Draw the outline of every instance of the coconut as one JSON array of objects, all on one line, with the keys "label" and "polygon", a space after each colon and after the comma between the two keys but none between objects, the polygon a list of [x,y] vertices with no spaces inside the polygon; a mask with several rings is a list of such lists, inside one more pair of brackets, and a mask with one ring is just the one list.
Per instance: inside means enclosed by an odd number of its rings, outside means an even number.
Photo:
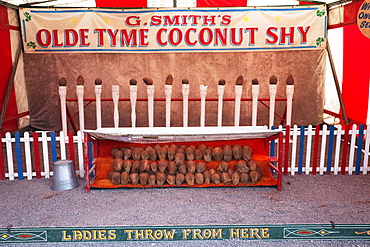
[{"label": "coconut", "polygon": [[184,174],[184,176],[187,172],[187,165],[184,163],[179,166],[178,167],[178,172]]},{"label": "coconut", "polygon": [[144,149],[141,153],[141,159],[146,160],[148,160],[150,156],[149,153],[149,151],[145,150]]},{"label": "coconut", "polygon": [[198,147],[196,150],[195,148],[194,155],[194,159],[197,160],[202,160],[203,158],[203,154],[202,149],[201,151]]},{"label": "coconut", "polygon": [[166,174],[162,172],[158,172],[156,173],[156,177],[157,185],[159,186],[163,186],[164,183],[166,179]]},{"label": "coconut", "polygon": [[168,174],[166,180],[166,182],[170,185],[174,185],[176,181],[176,179],[175,175]]},{"label": "coconut", "polygon": [[234,144],[232,147],[233,158],[236,160],[240,160],[242,157],[242,150],[240,145],[238,144]]},{"label": "coconut", "polygon": [[227,162],[223,161],[221,161],[218,166],[217,171],[223,172],[227,172],[229,168],[229,166]]},{"label": "coconut", "polygon": [[185,179],[187,183],[189,186],[193,186],[195,181],[195,178],[193,173],[188,173],[185,175]]},{"label": "coconut", "polygon": [[114,155],[115,158],[122,159],[124,154],[123,153],[121,150],[117,150]]},{"label": "coconut", "polygon": [[139,179],[140,183],[142,186],[146,186],[147,184],[148,179],[149,175],[148,173],[144,172],[145,173],[140,173],[139,175]]},{"label": "coconut", "polygon": [[121,171],[123,164],[123,160],[119,158],[115,158],[117,159],[114,159],[113,166],[114,170],[119,172],[120,171]]},{"label": "coconut", "polygon": [[156,162],[152,162],[150,165],[150,168],[152,173],[156,173],[158,170],[158,166]]},{"label": "coconut", "polygon": [[241,160],[237,161],[237,162],[235,166],[238,172],[243,173],[249,173],[250,170],[245,160]]},{"label": "coconut", "polygon": [[116,151],[120,150],[119,149],[115,147],[113,149],[112,147],[110,154],[111,152],[111,156],[115,158],[115,155]]},{"label": "coconut", "polygon": [[232,180],[230,175],[228,175],[230,174],[226,172],[222,172],[220,178],[221,176],[221,180],[225,185],[229,185]]},{"label": "coconut", "polygon": [[188,147],[185,149],[186,159],[190,161],[194,160],[194,151],[195,151],[192,147]]},{"label": "coconut", "polygon": [[179,172],[176,176],[176,185],[178,186],[182,186],[180,185],[184,182],[185,178],[184,174],[180,173]]},{"label": "coconut", "polygon": [[204,177],[204,181],[206,184],[210,184],[211,179],[211,175],[210,171],[205,171],[203,175]]},{"label": "coconut", "polygon": [[162,147],[161,147],[157,150],[158,158],[161,159],[167,159],[167,151],[168,151],[166,147],[164,146]]},{"label": "coconut", "polygon": [[212,168],[210,169],[209,170],[210,174],[212,175],[216,173],[216,170]]},{"label": "coconut", "polygon": [[141,160],[140,162],[139,171],[142,172],[148,172],[150,169],[150,164],[148,160]]},{"label": "coconut", "polygon": [[254,184],[256,184],[261,178],[261,174],[259,172],[255,170],[251,170],[249,174],[251,182]]},{"label": "coconut", "polygon": [[198,148],[199,149],[203,152],[203,151],[207,149],[207,146],[203,143],[199,145]]},{"label": "coconut", "polygon": [[185,155],[185,149],[179,147],[179,148],[176,149],[176,154],[179,153],[181,153]]},{"label": "coconut", "polygon": [[183,153],[177,153],[175,156],[175,160],[174,160],[176,165],[179,166],[184,163],[185,157]]},{"label": "coconut", "polygon": [[114,185],[119,185],[121,182],[121,176],[120,172],[113,170],[112,169],[108,175],[109,178]]},{"label": "coconut", "polygon": [[252,170],[257,170],[257,165],[255,161],[252,160],[248,162],[248,166],[252,172]]},{"label": "coconut", "polygon": [[212,173],[211,180],[211,181],[217,185],[220,184],[221,180],[220,175],[218,173],[214,173],[213,175]]},{"label": "coconut", "polygon": [[130,178],[132,185],[137,185],[139,180],[139,176],[138,173],[131,173],[130,176]]},{"label": "coconut", "polygon": [[195,176],[195,183],[199,185],[202,185],[204,182],[204,178],[203,174],[198,172],[199,173],[195,173],[194,178]]},{"label": "coconut", "polygon": [[159,172],[165,172],[168,166],[168,161],[164,159],[160,159],[158,163],[158,168]]},{"label": "coconut", "polygon": [[217,161],[221,161],[223,158],[223,152],[221,148],[219,147],[215,147],[214,149],[213,147],[212,154],[213,158]]},{"label": "coconut", "polygon": [[135,160],[140,160],[141,156],[141,154],[142,148],[138,147],[134,147],[133,151],[132,152],[132,158]]},{"label": "coconut", "polygon": [[125,172],[129,173],[130,171],[132,166],[132,162],[129,160],[124,160],[123,164],[123,168]]},{"label": "coconut", "polygon": [[137,173],[139,170],[140,165],[140,161],[136,160],[132,163],[131,169],[131,173]]},{"label": "coconut", "polygon": [[252,156],[252,150],[250,146],[246,145],[242,147],[242,158],[247,161],[250,161]]},{"label": "coconut", "polygon": [[124,154],[123,158],[126,160],[130,159],[132,156],[132,150],[127,148],[124,150]]},{"label": "coconut", "polygon": [[194,161],[188,161],[187,164],[187,171],[190,173],[194,173],[196,169],[196,165]]},{"label": "coconut", "polygon": [[149,152],[152,150],[154,150],[154,148],[150,146],[148,146],[144,149]]},{"label": "coconut", "polygon": [[149,174],[148,181],[148,185],[152,187],[156,186],[156,175],[152,174],[150,176]]},{"label": "coconut", "polygon": [[167,173],[171,175],[175,175],[177,171],[177,167],[175,163],[172,161],[168,163],[167,172]]},{"label": "coconut", "polygon": [[173,161],[175,158],[176,150],[177,149],[173,147],[169,147],[168,150],[167,154],[168,158],[169,161]]},{"label": "coconut", "polygon": [[203,151],[203,155],[204,159],[207,163],[211,162],[212,158],[212,151],[210,149],[206,149]]},{"label": "coconut", "polygon": [[238,172],[234,172],[231,176],[232,182],[234,185],[238,185],[240,180],[240,176]]},{"label": "coconut", "polygon": [[126,185],[128,184],[130,179],[129,177],[129,173],[125,171],[121,173],[121,184]]},{"label": "coconut", "polygon": [[157,152],[154,148],[150,150],[149,153],[149,159],[152,161],[156,161],[158,156],[157,157]]},{"label": "coconut", "polygon": [[206,164],[203,162],[198,162],[196,165],[196,171],[199,173],[204,173],[206,170]]},{"label": "coconut", "polygon": [[240,180],[244,185],[248,185],[248,183],[250,179],[249,174],[245,173],[240,173]]},{"label": "coconut", "polygon": [[227,144],[223,146],[223,157],[224,161],[228,162],[232,160],[233,157],[232,148],[229,144]]}]

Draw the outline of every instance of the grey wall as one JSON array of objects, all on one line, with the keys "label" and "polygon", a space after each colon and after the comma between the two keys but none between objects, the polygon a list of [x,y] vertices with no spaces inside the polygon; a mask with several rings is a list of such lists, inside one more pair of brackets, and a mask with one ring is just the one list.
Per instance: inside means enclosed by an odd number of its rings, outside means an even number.
[{"label": "grey wall", "polygon": [[[322,123],[324,102],[325,50],[297,51],[226,53],[199,53],[101,54],[25,54],[25,71],[31,121],[31,125],[36,128],[50,130],[61,130],[59,97],[58,92],[58,80],[62,77],[67,78],[67,98],[76,98],[75,86],[78,75],[82,75],[85,80],[85,98],[94,98],[94,82],[96,78],[101,78],[103,82],[103,89],[102,98],[111,98],[111,85],[116,84],[120,85],[120,98],[129,98],[129,80],[134,77],[138,82],[138,98],[147,98],[145,85],[141,79],[148,76],[154,80],[155,98],[164,98],[164,82],[167,75],[171,73],[174,78],[172,98],[182,98],[181,89],[181,80],[187,78],[190,82],[190,98],[199,98],[199,84],[208,84],[207,98],[217,98],[217,85],[219,79],[226,79],[225,93],[224,98],[234,98],[235,79],[240,75],[244,75],[243,93],[242,97],[251,99],[251,80],[257,78],[260,83],[260,98],[269,98],[268,87],[269,78],[273,75],[277,75],[278,81],[277,98],[286,98],[285,91],[285,81],[290,72],[293,76],[295,81],[295,88],[292,124],[305,125]],[[120,127],[131,127],[131,115],[130,101],[119,103],[120,119]],[[102,127],[113,127],[113,102],[102,102]],[[200,126],[200,102],[189,102],[189,126]],[[217,102],[206,102],[206,126],[217,126]],[[137,102],[137,126],[148,126],[147,102]],[[154,126],[165,126],[165,102],[155,102]],[[182,101],[172,102],[172,113],[171,126],[182,126]],[[85,108],[85,129],[96,129],[95,112],[95,102]],[[223,125],[234,125],[234,101],[224,102]],[[251,125],[252,101],[241,103],[241,116],[240,125]],[[258,125],[268,125],[268,109],[259,103],[258,114]],[[280,115],[284,114],[285,102],[276,102],[276,112]],[[68,106],[73,114],[77,111],[77,102],[69,102]],[[280,124],[280,119],[275,118],[275,125]],[[78,115],[74,119],[78,126]]]}]

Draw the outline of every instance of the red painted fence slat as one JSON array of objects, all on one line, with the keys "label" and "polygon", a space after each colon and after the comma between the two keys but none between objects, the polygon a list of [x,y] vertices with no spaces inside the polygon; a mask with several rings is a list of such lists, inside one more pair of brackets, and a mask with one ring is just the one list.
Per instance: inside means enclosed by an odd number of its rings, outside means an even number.
[{"label": "red painted fence slat", "polygon": [[36,174],[36,178],[39,179],[41,178],[40,158],[39,149],[38,138],[38,134],[37,132],[33,132],[33,138],[34,154],[34,158]]}]

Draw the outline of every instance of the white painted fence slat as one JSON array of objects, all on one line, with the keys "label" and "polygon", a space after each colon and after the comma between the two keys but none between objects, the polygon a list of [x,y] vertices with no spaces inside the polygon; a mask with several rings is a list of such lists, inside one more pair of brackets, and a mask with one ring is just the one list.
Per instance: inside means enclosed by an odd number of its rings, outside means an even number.
[{"label": "white painted fence slat", "polygon": [[306,157],[305,170],[305,174],[308,175],[310,171],[311,157],[311,151],[312,141],[312,137],[314,134],[313,128],[312,125],[309,125],[307,131],[307,142]]},{"label": "white painted fence slat", "polygon": [[172,89],[172,85],[165,85],[165,89],[166,107],[166,127],[170,127],[171,126],[170,121],[171,123],[171,101]]},{"label": "white painted fence slat", "polygon": [[218,122],[217,126],[220,127],[222,126],[222,116],[223,110],[222,112],[223,106],[223,100],[224,90],[225,86],[223,85],[218,85],[218,119],[217,123]]},{"label": "white painted fence slat", "polygon": [[339,165],[340,157],[341,151],[340,153],[341,143],[342,127],[343,126],[339,125],[336,134],[337,132],[336,141],[335,156],[334,165],[334,175],[337,175],[340,170]]},{"label": "white painted fence slat", "polygon": [[154,85],[147,85],[147,89],[148,103],[148,126],[150,127],[154,127],[154,89]]},{"label": "white painted fence slat", "polygon": [[12,146],[11,135],[8,131],[5,136],[6,140],[6,146],[7,154],[8,166],[9,180],[14,180],[14,168],[13,157]]},{"label": "white painted fence slat", "polygon": [[367,125],[366,136],[364,152],[364,157],[363,170],[363,174],[366,175],[368,170],[369,155],[370,139],[370,125]]},{"label": "white painted fence slat", "polygon": [[41,139],[42,137],[42,143],[43,155],[44,167],[45,177],[48,178],[50,177],[49,160],[48,139],[47,141],[47,132],[42,132]]},{"label": "white painted fence slat", "polygon": [[354,170],[354,157],[355,151],[356,133],[357,126],[355,123],[352,127],[351,139],[350,144],[350,153],[348,167],[348,174],[351,176]]},{"label": "white painted fence slat", "polygon": [[114,110],[113,109],[114,123],[114,128],[118,128],[119,126],[119,112],[118,108],[119,100],[119,85],[112,85],[112,95]]},{"label": "white painted fence slat", "polygon": [[30,133],[26,132],[24,134],[24,145],[25,151],[26,169],[27,179],[30,180],[32,179],[32,164],[30,148],[30,139],[29,134]]},{"label": "white painted fence slat", "polygon": [[241,101],[242,89],[242,85],[236,85],[235,88],[235,98],[234,115],[234,124],[237,128],[239,126],[240,122],[240,109]]},{"label": "white painted fence slat", "polygon": [[293,135],[292,139],[292,147],[291,164],[291,175],[294,175],[295,173],[296,167],[295,169],[296,164],[296,160],[297,146],[297,137],[299,133],[297,125],[294,125],[292,135]]},{"label": "white painted fence slat", "polygon": [[102,86],[101,84],[99,85],[95,85],[95,89],[96,103],[96,114],[97,128],[101,128],[102,127],[101,122],[101,98],[102,90]]},{"label": "white painted fence slat", "polygon": [[65,136],[62,130],[60,133],[60,146],[61,160],[66,160],[66,145]]},{"label": "white painted fence slat", "polygon": [[328,133],[327,129],[327,125],[323,125],[322,133],[322,137],[320,157],[319,171],[320,175],[323,175],[325,170],[325,164],[326,146],[326,142]]},{"label": "white painted fence slat", "polygon": [[182,88],[183,102],[183,127],[188,127],[188,106],[189,88],[189,84],[182,84]]},{"label": "white painted fence slat", "polygon": [[137,86],[135,85],[130,85],[130,94],[131,112],[131,119],[132,127],[135,128],[136,126],[136,110],[137,92]]},{"label": "white painted fence slat", "polygon": [[76,92],[78,99],[79,118],[79,120],[80,130],[83,131],[85,127],[84,120],[84,104],[83,100],[84,92],[84,86],[82,85],[77,85],[76,88]]},{"label": "white painted fence slat", "polygon": [[205,126],[205,107],[206,99],[207,89],[207,85],[200,85],[200,93],[201,101],[200,118],[200,126],[203,127]]},{"label": "white painted fence slat", "polygon": [[84,155],[83,150],[84,152],[83,145],[83,133],[80,131],[78,131],[77,134],[78,151],[79,169],[80,177],[83,178],[84,176]]}]

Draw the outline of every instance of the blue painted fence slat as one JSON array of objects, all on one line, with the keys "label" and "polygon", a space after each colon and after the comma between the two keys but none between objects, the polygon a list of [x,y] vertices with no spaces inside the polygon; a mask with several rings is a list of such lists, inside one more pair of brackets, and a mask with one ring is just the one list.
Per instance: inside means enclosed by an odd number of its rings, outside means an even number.
[{"label": "blue painted fence slat", "polygon": [[334,125],[330,125],[329,142],[328,150],[327,163],[327,173],[330,174],[331,172],[332,165],[333,161],[333,154],[334,136]]},{"label": "blue painted fence slat", "polygon": [[298,170],[298,174],[302,174],[303,170],[303,163],[304,147],[304,140],[305,136],[304,134],[305,130],[305,126],[303,125],[301,126],[300,135],[300,140],[299,153]]},{"label": "blue painted fence slat", "polygon": [[18,173],[18,178],[19,180],[23,180],[23,174],[22,157],[20,141],[20,136],[19,132],[15,132],[15,140],[16,154]]},{"label": "blue painted fence slat", "polygon": [[355,174],[358,175],[360,174],[361,158],[362,152],[363,140],[364,130],[364,126],[362,123],[360,126],[358,137],[358,146],[356,159],[356,163]]},{"label": "blue painted fence slat", "polygon": [[55,132],[53,131],[52,130],[50,137],[51,135],[51,147],[52,151],[51,149],[52,153],[52,162],[53,164],[56,160],[57,162],[57,155],[56,140]]}]

